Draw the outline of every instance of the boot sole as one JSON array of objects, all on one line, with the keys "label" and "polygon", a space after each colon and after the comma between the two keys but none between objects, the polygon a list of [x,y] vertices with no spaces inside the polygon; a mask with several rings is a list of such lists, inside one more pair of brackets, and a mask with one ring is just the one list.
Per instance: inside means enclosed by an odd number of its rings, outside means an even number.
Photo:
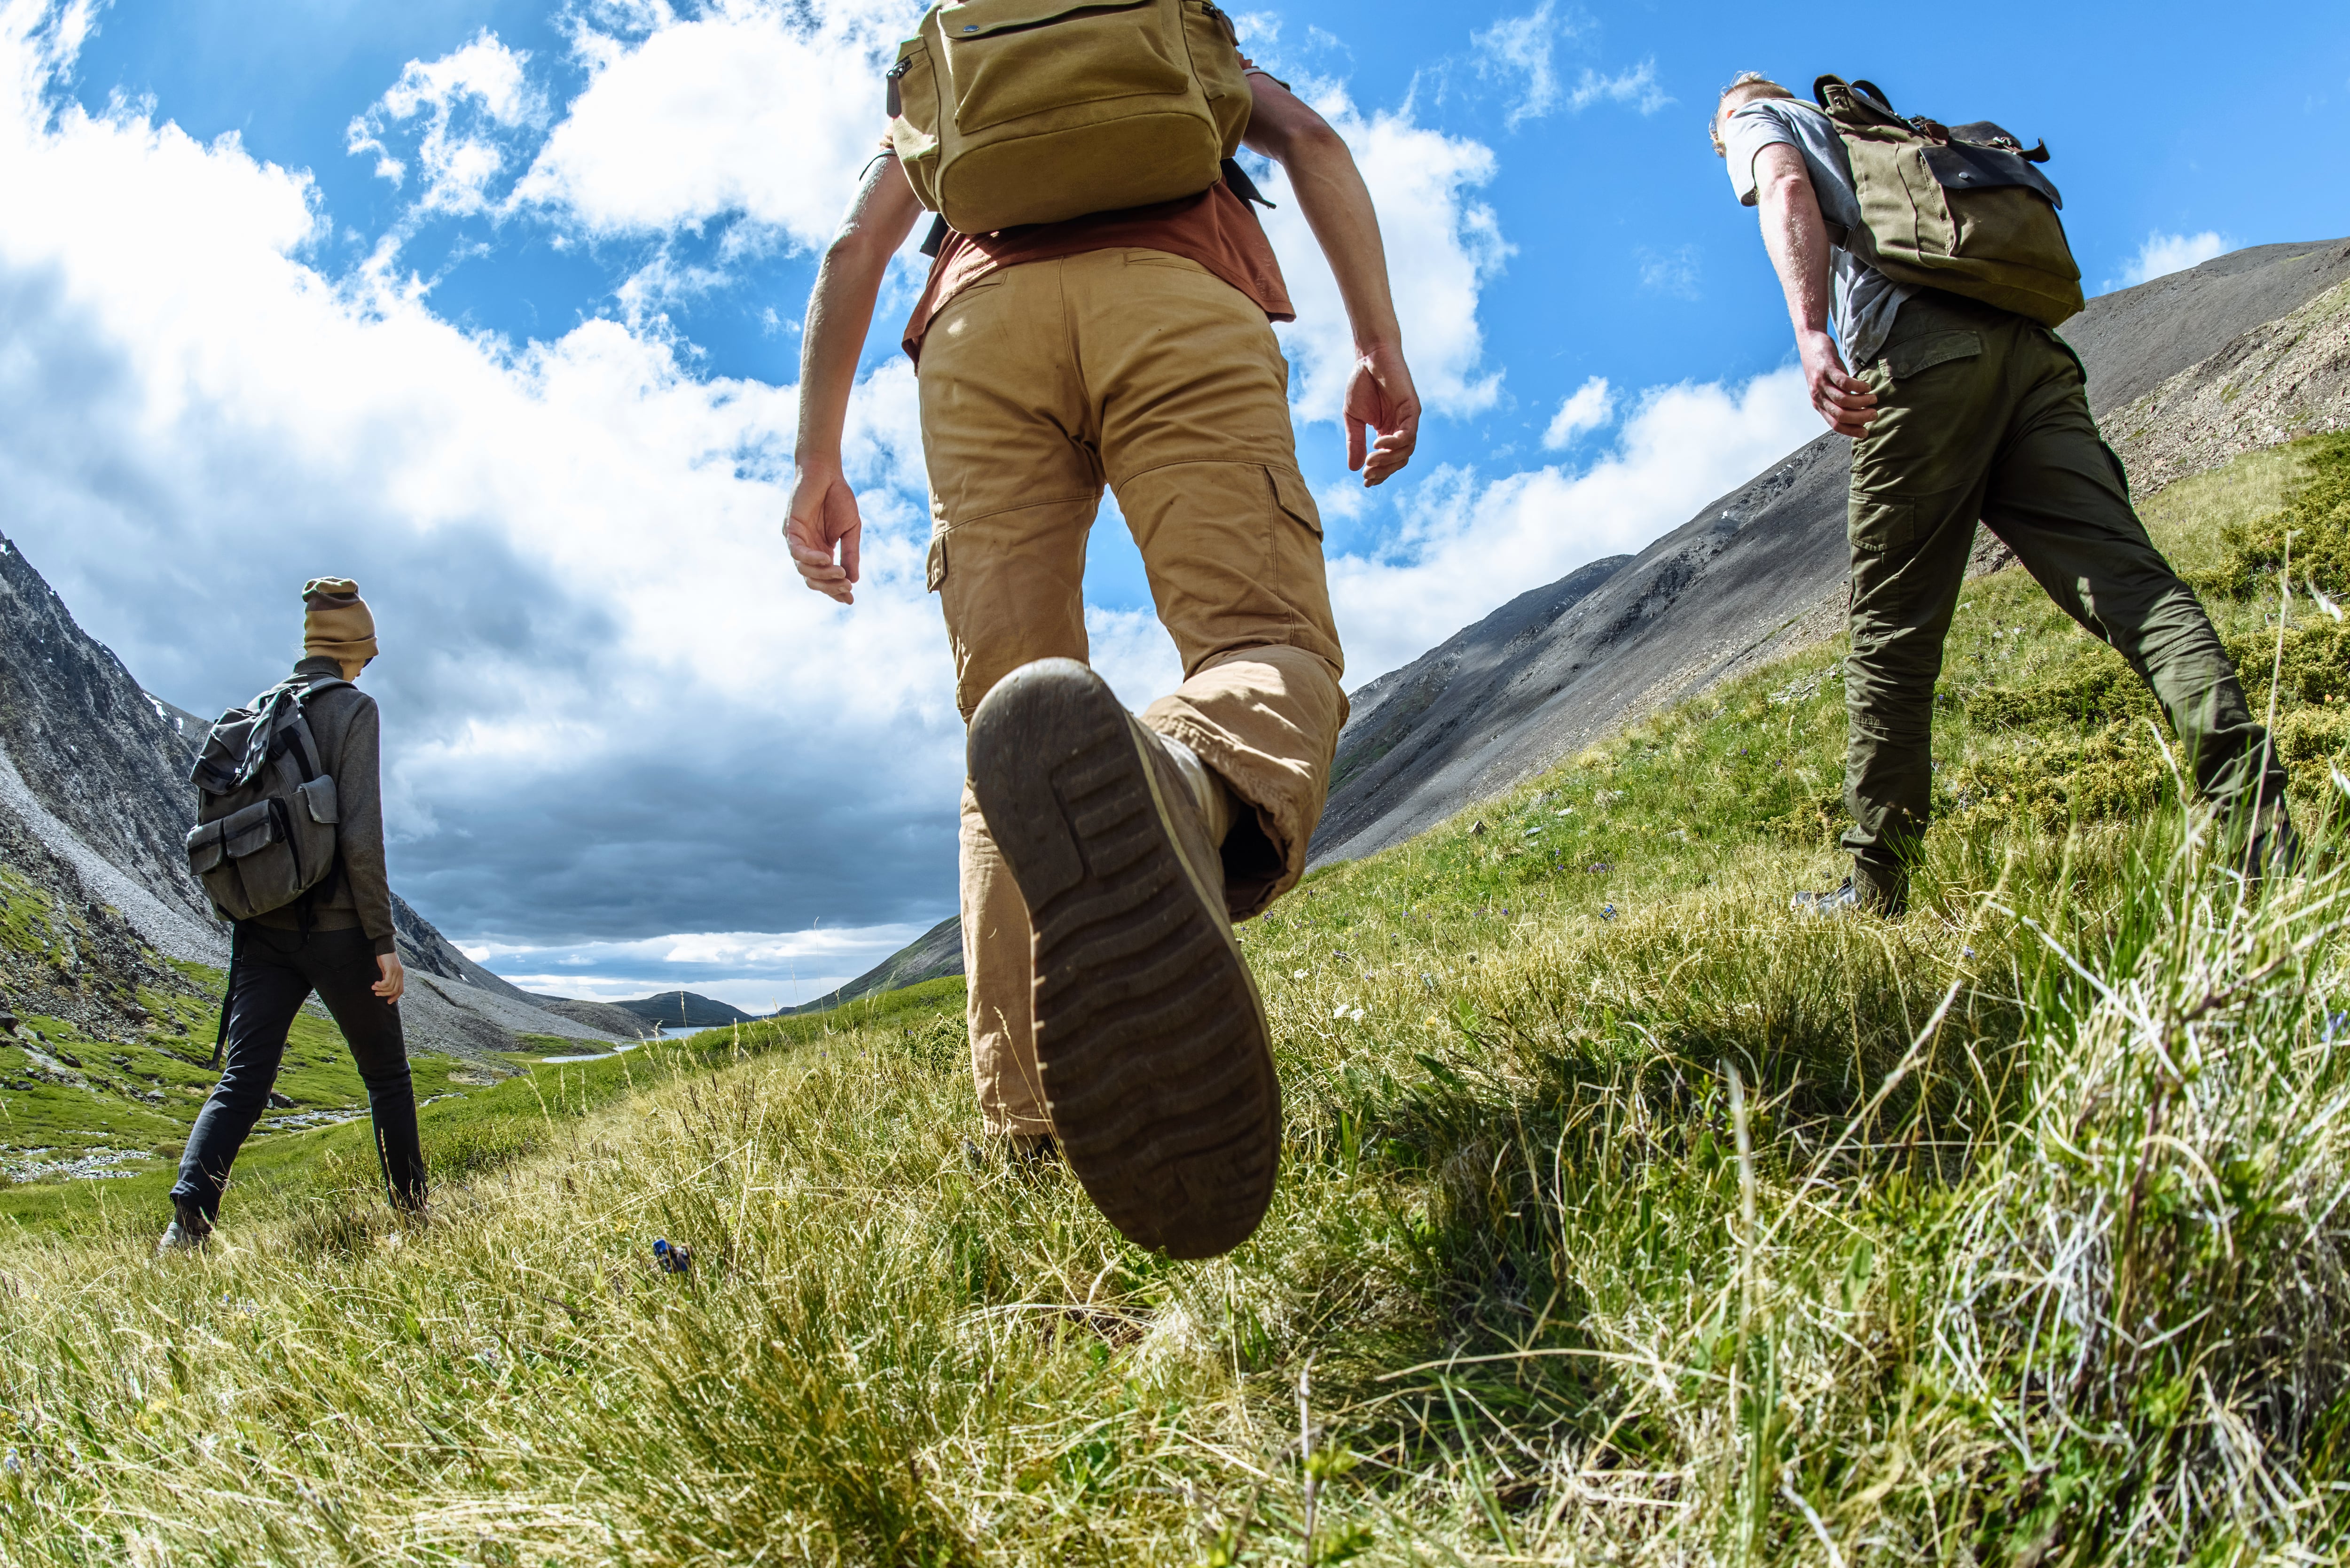
[{"label": "boot sole", "polygon": [[999,683],[973,714],[969,767],[978,802],[1030,911],[1035,935],[1034,1028],[1043,1088],[1064,1157],[1097,1208],[1129,1241],[1180,1259],[1213,1258],[1236,1247],[1254,1231],[1269,1204],[1280,1158],[1280,1099],[1262,1003],[1213,885],[1192,868],[1167,817],[1158,776],[1128,715],[1098,676],[1071,659],[1032,663]]}]

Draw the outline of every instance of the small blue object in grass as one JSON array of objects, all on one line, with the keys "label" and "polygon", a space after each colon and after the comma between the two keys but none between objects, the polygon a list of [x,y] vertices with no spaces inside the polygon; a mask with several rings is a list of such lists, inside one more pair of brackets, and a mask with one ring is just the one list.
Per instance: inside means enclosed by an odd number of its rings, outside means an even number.
[{"label": "small blue object in grass", "polygon": [[691,1259],[691,1249],[685,1245],[670,1243],[665,1238],[656,1240],[652,1249],[659,1265],[663,1272],[672,1273],[684,1273],[690,1269]]},{"label": "small blue object in grass", "polygon": [[1617,916],[1617,910],[1612,903],[1607,903],[1603,905],[1599,915],[1603,920],[1614,920]]},{"label": "small blue object in grass", "polygon": [[2350,1029],[2350,1012],[2334,1012],[2327,1015],[2322,1043],[2332,1043],[2338,1035]]}]

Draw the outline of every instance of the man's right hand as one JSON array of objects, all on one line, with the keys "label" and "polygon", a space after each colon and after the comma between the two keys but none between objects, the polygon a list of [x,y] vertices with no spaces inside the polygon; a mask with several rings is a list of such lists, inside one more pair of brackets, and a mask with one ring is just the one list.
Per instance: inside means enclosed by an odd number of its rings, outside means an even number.
[{"label": "man's right hand", "polygon": [[1799,332],[1797,344],[1812,405],[1835,432],[1856,438],[1866,435],[1880,411],[1875,392],[1847,371],[1833,337],[1825,331]]},{"label": "man's right hand", "polygon": [[808,587],[845,605],[854,603],[853,587],[858,579],[861,519],[854,492],[837,463],[803,462],[796,466],[785,533],[794,563]]}]

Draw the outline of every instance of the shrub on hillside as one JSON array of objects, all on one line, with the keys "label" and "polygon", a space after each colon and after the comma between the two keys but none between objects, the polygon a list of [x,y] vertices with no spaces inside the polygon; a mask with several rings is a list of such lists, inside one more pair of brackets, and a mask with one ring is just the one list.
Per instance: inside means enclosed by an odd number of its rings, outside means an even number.
[{"label": "shrub on hillside", "polygon": [[2088,735],[2028,735],[2009,745],[1983,749],[1960,765],[1951,785],[1955,808],[1989,822],[2027,824],[2057,833],[2074,822],[2109,821],[2139,815],[2155,808],[2173,784],[2172,774],[2146,722],[2132,719],[2114,721]]},{"label": "shrub on hillside", "polygon": [[2110,722],[2143,715],[2159,719],[2159,710],[2144,681],[2107,649],[2094,644],[2056,675],[2021,688],[1991,686],[1976,689],[1964,698],[1965,712],[1973,722],[1998,729],[2020,729],[2052,723]]},{"label": "shrub on hillside", "polygon": [[2227,651],[2240,671],[2256,716],[2265,711],[2272,676],[2279,683],[2276,696],[2281,706],[2301,703],[2324,705],[2350,702],[2350,622],[2336,622],[2326,617],[2309,617],[2304,609],[2290,622],[2281,647],[2274,628],[2225,639]]},{"label": "shrub on hillside", "polygon": [[2306,462],[2303,478],[2285,507],[2246,523],[2227,524],[2220,535],[2227,552],[2221,567],[2198,576],[2197,587],[2235,599],[2273,595],[2275,576],[2285,564],[2287,535],[2290,532],[2292,570],[2296,587],[2312,578],[2327,594],[2350,593],[2350,432],[2321,439]]}]

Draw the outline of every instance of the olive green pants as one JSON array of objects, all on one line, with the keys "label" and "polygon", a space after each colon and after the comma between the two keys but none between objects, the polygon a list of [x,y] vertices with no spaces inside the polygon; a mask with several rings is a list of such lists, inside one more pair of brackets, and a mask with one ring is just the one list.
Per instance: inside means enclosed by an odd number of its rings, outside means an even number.
[{"label": "olive green pants", "polygon": [[2284,778],[2205,611],[2150,541],[2130,502],[2125,473],[2090,416],[2080,361],[2052,332],[2027,318],[1933,290],[1904,301],[1885,349],[1859,373],[1879,397],[1880,418],[1855,445],[1849,506],[1852,580],[1846,803],[1854,822],[1842,842],[1854,855],[1856,888],[1865,905],[1898,911],[1929,806],[1931,700],[1978,520],[2003,541],[2061,608],[2115,649],[2147,680],[2179,738],[2200,791],[2229,810],[2282,799]]}]

